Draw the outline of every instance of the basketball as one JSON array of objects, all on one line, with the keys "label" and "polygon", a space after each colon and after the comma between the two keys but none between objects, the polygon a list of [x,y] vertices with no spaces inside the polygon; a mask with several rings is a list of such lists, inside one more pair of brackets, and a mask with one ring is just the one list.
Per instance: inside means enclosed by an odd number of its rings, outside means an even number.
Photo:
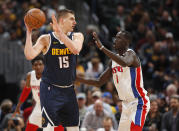
[{"label": "basketball", "polygon": [[45,23],[46,19],[45,15],[43,11],[37,8],[32,8],[34,9],[30,9],[26,14],[24,18],[25,21],[28,26],[29,27],[33,29],[38,29],[39,28]]}]

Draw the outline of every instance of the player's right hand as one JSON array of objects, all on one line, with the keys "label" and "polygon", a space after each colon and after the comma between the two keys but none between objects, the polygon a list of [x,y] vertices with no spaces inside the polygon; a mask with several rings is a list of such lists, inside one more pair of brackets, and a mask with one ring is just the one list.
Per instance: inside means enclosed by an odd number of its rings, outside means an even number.
[{"label": "player's right hand", "polygon": [[24,18],[24,23],[28,32],[32,32],[32,28],[30,28],[26,22],[25,18],[26,20],[26,15]]},{"label": "player's right hand", "polygon": [[12,114],[12,118],[16,116],[16,114],[20,114],[20,109],[18,108],[16,108],[14,113]]},{"label": "player's right hand", "polygon": [[26,19],[26,15],[24,18],[24,23],[28,32],[32,32],[32,28],[30,28],[27,24],[25,20]]},{"label": "player's right hand", "polygon": [[98,48],[101,48],[103,46],[96,32],[93,32],[93,38]]}]

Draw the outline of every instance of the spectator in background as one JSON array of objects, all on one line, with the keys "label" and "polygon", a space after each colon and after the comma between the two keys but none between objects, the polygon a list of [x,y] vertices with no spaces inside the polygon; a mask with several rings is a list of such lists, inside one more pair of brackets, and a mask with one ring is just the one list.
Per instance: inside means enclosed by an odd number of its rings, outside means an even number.
[{"label": "spectator in background", "polygon": [[[81,76],[84,76],[85,74],[85,70],[82,64],[81,65],[78,58],[77,60],[76,73],[77,74]],[[79,83],[80,82],[75,82],[76,91],[79,92],[84,92],[85,89],[84,88],[83,84]]]},{"label": "spectator in background", "polygon": [[96,130],[98,131],[115,131],[113,127],[112,120],[113,119],[109,117],[105,117],[103,121],[103,128],[100,128]]},{"label": "spectator in background", "polygon": [[161,93],[159,95],[158,93],[157,101],[158,105],[158,109],[161,114],[162,112],[162,114],[168,111],[168,105],[165,100],[165,95]]},{"label": "spectator in background", "polygon": [[114,92],[116,92],[116,90],[112,81],[108,81],[105,86],[105,91],[108,92],[109,92],[113,95]]},{"label": "spectator in background", "polygon": [[16,116],[16,117],[12,119],[10,118],[9,118],[7,123],[7,127],[5,127],[4,131],[23,131],[24,129],[24,125],[25,127],[24,122],[24,121],[22,117],[18,116]]},{"label": "spectator in background", "polygon": [[88,131],[94,131],[98,129],[98,128],[102,128],[103,126],[103,124],[102,124],[105,117],[109,116],[109,113],[104,110],[103,106],[103,102],[101,100],[97,100],[94,105],[94,111],[90,112],[87,113],[82,124],[82,128],[86,128],[87,130]]},{"label": "spectator in background", "polygon": [[[6,115],[12,111],[12,106],[13,104],[11,100],[8,99],[4,99],[6,100],[3,100],[0,106],[0,127],[1,127],[2,121]],[[0,129],[1,129],[2,128],[0,128]]]},{"label": "spectator in background", "polygon": [[[94,110],[94,103],[98,100],[102,100],[102,95],[101,91],[94,91],[92,94],[92,96],[93,104],[88,107],[88,111],[90,111],[90,112]],[[112,111],[110,105],[104,102],[103,103],[103,107],[108,113],[112,114]]]},{"label": "spectator in background", "polygon": [[116,10],[116,16],[115,17],[111,19],[110,26],[109,27],[111,36],[114,37],[116,33],[120,31],[120,30],[124,30],[125,28],[125,19],[126,15],[123,13],[125,13],[125,9],[123,5],[122,4],[118,4]]},{"label": "spectator in background", "polygon": [[146,118],[146,121],[144,125],[143,131],[160,131],[161,121],[162,115],[159,111],[158,109],[158,105],[157,100],[151,100],[151,105],[149,113]]},{"label": "spectator in background", "polygon": [[166,89],[166,101],[168,105],[169,103],[170,100],[169,100],[172,95],[176,95],[177,93],[177,89],[175,85],[173,84],[169,84]]},{"label": "spectator in background", "polygon": [[110,92],[105,92],[102,94],[102,98],[103,102],[104,102],[110,105],[112,112],[114,115],[116,112],[116,110],[114,106],[112,105],[114,104],[113,101],[112,96]]},{"label": "spectator in background", "polygon": [[[78,93],[77,95],[77,99],[79,110],[80,124],[82,124],[83,121],[86,113],[87,111],[87,107],[85,106],[86,100],[86,95],[83,93]],[[79,126],[81,127],[81,125]]]},{"label": "spectator in background", "polygon": [[119,98],[116,90],[112,81],[108,81],[105,85],[104,90],[106,92],[108,92],[112,95],[112,99],[113,103],[111,104],[116,104],[116,102],[117,102]]},{"label": "spectator in background", "polygon": [[89,87],[86,91],[86,97],[87,95],[86,99],[87,97],[86,101],[86,105],[87,107],[91,105],[91,104],[95,104],[93,102],[92,94],[92,90],[89,89]]},{"label": "spectator in background", "polygon": [[12,116],[12,106],[13,104],[11,100],[7,99],[6,99],[2,102],[1,106],[2,114],[1,114],[3,118],[0,123],[0,130],[5,131],[22,131],[23,127],[24,129],[24,124],[23,117],[20,115],[16,115],[13,119]]},{"label": "spectator in background", "polygon": [[102,98],[104,102],[110,105],[114,104],[113,103],[112,98],[112,94],[109,92],[105,92],[102,94]]},{"label": "spectator in background", "polygon": [[119,123],[121,117],[122,109],[122,101],[120,100],[118,100],[116,104],[116,108],[117,112],[115,115],[115,117],[118,123]]},{"label": "spectator in background", "polygon": [[138,2],[140,3],[136,3],[133,7],[133,8],[131,12],[132,22],[134,26],[133,25],[133,30],[136,30],[137,29],[137,25],[141,18],[142,18],[143,14],[143,7],[142,3]]},{"label": "spectator in background", "polygon": [[172,23],[172,18],[167,10],[164,10],[162,14],[162,18],[161,16],[160,22],[162,26],[163,27],[168,29],[168,31],[171,27]]},{"label": "spectator in background", "polygon": [[145,35],[147,30],[146,26],[142,23],[139,23],[137,27],[137,31],[136,29],[135,33],[133,33],[133,39],[135,43],[133,46],[133,48],[137,49],[136,50],[137,52],[139,48],[140,50],[140,48],[144,42],[145,40]]},{"label": "spectator in background", "polygon": [[[106,112],[108,112],[109,116],[112,118],[115,130],[116,128],[117,130],[117,126],[118,126],[114,115],[112,111],[112,109],[110,105],[109,104],[102,101],[102,95],[101,91],[97,91],[99,90],[95,91],[92,93],[92,98],[94,103],[98,100],[101,100],[103,105],[103,107]],[[94,112],[94,106],[95,104],[91,104],[93,105],[91,105],[86,109],[90,112]]]},{"label": "spectator in background", "polygon": [[172,95],[170,98],[170,110],[163,115],[162,120],[161,131],[178,131],[179,129],[179,95]]}]

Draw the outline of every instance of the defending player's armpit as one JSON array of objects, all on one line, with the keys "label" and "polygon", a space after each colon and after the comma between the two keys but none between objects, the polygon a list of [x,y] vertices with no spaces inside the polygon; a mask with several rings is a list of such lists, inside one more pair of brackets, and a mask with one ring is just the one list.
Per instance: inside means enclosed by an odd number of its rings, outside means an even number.
[{"label": "defending player's armpit", "polygon": [[24,102],[27,98],[29,95],[31,91],[31,88],[29,87],[25,87],[27,86],[24,87],[19,100],[22,102]]}]

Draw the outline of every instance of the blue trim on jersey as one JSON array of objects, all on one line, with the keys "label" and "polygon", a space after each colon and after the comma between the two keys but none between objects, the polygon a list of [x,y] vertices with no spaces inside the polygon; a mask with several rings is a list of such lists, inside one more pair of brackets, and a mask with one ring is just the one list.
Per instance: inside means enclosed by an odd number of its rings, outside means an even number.
[{"label": "blue trim on jersey", "polygon": [[137,91],[136,88],[136,69],[131,67],[130,68],[131,81],[131,85],[133,93],[135,97],[136,98],[140,96]]},{"label": "blue trim on jersey", "polygon": [[141,124],[141,118],[143,103],[144,103],[136,88],[136,68],[132,68],[131,66],[130,70],[131,78],[131,85],[133,93],[136,99],[137,98],[138,98],[138,102],[136,114],[135,119],[135,124],[140,126]]}]

